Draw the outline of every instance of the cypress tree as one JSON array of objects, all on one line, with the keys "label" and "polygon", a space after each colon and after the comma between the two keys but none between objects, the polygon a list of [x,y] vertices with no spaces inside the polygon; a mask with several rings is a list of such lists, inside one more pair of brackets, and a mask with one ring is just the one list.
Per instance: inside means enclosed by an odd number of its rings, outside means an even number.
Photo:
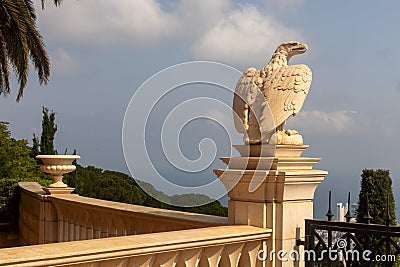
[{"label": "cypress tree", "polygon": [[32,149],[32,153],[31,153],[33,158],[34,158],[38,155],[40,154],[40,143],[39,139],[35,134],[34,132],[33,136],[33,140],[32,138],[33,144]]},{"label": "cypress tree", "polygon": [[[54,148],[54,137],[57,130],[57,126],[55,123],[55,114],[53,111],[49,112],[49,110],[45,107],[43,107],[42,112],[43,112],[42,127],[42,132],[40,142],[40,154],[48,155],[52,155],[56,154],[56,152]],[[34,140],[34,144],[35,146],[35,142]]]},{"label": "cypress tree", "polygon": [[377,169],[378,170],[368,169],[363,169],[361,177],[361,189],[359,195],[359,199],[357,211],[357,222],[365,222],[364,216],[366,213],[366,200],[368,195],[368,203],[369,213],[372,218],[370,222],[374,224],[386,224],[387,204],[387,196],[389,199],[389,212],[391,219],[390,225],[396,225],[395,204],[393,193],[392,185],[392,181],[390,177],[389,170]]},{"label": "cypress tree", "polygon": [[[392,182],[389,170],[379,169],[376,170],[372,169],[363,169],[361,176],[361,187],[359,197],[357,212],[357,223],[367,223],[368,219],[367,218],[369,213],[370,216],[369,223],[376,224],[386,224],[388,207],[389,208],[390,221],[390,225],[396,225],[395,204],[393,195]],[[395,251],[393,247],[388,251],[386,251],[385,243],[381,243],[381,236],[373,235],[372,236],[367,232],[363,234],[357,234],[358,240],[363,244],[364,248],[373,249],[378,249],[378,254],[393,254],[394,256]],[[374,267],[387,266],[382,262],[369,262],[368,266]],[[357,262],[353,262],[351,266],[365,266],[365,263]],[[393,264],[388,266],[399,266],[398,262]],[[367,212],[367,197],[368,198],[368,214]],[[398,239],[394,239],[396,243]],[[389,207],[386,203],[389,202]]]}]

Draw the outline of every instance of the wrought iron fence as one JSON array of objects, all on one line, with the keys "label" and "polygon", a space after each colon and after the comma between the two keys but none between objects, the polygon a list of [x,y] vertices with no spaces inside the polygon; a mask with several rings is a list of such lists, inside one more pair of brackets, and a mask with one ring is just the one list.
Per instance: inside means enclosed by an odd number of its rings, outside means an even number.
[{"label": "wrought iron fence", "polygon": [[298,240],[298,245],[304,245],[303,259],[305,260],[307,267],[316,266],[400,266],[399,260],[400,256],[400,226],[390,226],[391,220],[389,213],[389,202],[387,198],[385,225],[370,224],[371,218],[368,207],[368,196],[366,211],[363,217],[365,223],[351,222],[353,217],[351,213],[350,204],[350,194],[349,192],[348,201],[347,212],[345,216],[346,222],[335,221],[331,220],[334,216],[331,210],[331,192],[329,192],[329,207],[326,215],[329,220],[305,220],[305,241]]}]

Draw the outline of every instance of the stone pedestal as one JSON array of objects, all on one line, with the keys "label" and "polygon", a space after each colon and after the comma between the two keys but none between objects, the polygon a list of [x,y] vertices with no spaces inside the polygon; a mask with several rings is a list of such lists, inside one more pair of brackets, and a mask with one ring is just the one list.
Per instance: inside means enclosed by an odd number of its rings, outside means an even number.
[{"label": "stone pedestal", "polygon": [[[272,238],[267,241],[267,258],[263,266],[304,266],[304,261],[294,262],[292,259],[297,251],[301,258],[303,247],[296,247],[296,239],[304,239],[304,219],[313,218],[313,200],[315,189],[323,180],[327,173],[326,171],[314,170],[313,166],[320,161],[320,158],[309,158],[301,157],[302,152],[309,146],[285,145],[274,146],[270,145],[256,145],[246,146],[234,146],[240,153],[242,157],[226,158],[220,158],[227,164],[229,168],[215,170],[216,174],[227,188],[229,198],[228,207],[229,211],[228,222],[233,225],[248,225],[272,229]],[[277,257],[280,250],[286,251],[285,255],[281,254],[282,261]],[[276,252],[271,254],[272,249]]]},{"label": "stone pedestal", "polygon": [[50,187],[44,188],[43,186],[43,190],[49,195],[62,194],[71,194],[75,189],[76,188],[66,187],[59,188],[55,187]]}]

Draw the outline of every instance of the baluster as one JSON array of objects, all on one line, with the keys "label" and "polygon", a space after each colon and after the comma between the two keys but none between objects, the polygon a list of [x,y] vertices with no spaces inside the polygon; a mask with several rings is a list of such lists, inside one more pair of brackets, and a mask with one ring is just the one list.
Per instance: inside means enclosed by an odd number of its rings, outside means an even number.
[{"label": "baluster", "polygon": [[111,226],[108,227],[109,231],[108,229],[108,237],[116,237],[117,235],[117,228],[114,222],[111,222]]},{"label": "baluster", "polygon": [[136,218],[133,224],[135,233],[136,234],[141,234],[146,233],[144,227],[145,229],[144,224],[142,220],[136,220]]},{"label": "baluster", "polygon": [[101,238],[101,224],[100,220],[99,215],[95,213],[95,210],[91,215],[91,220],[93,224],[93,239],[96,239]]},{"label": "baluster", "polygon": [[77,222],[77,225],[76,223],[74,228],[75,232],[74,230],[75,233],[74,240],[81,240],[80,237],[80,229],[81,227],[78,223],[80,222]]},{"label": "baluster", "polygon": [[63,226],[64,228],[63,223],[63,219],[59,218],[58,223],[58,231],[57,242],[63,242],[63,237],[64,231]]},{"label": "baluster", "polygon": [[199,267],[218,267],[221,257],[222,252],[224,248],[224,245],[220,245],[222,246],[215,246],[204,248],[204,252],[202,254],[201,259],[199,265]]},{"label": "baluster", "polygon": [[101,238],[101,229],[100,225],[96,224],[94,225],[93,234],[93,238],[96,239]]},{"label": "baluster", "polygon": [[[192,267],[194,265],[186,265],[184,260],[182,256],[182,253],[186,250],[182,251],[181,251],[180,255],[177,260],[177,262],[175,266],[176,267],[188,267],[188,266]],[[195,264],[194,267],[197,267]]]},{"label": "baluster", "polygon": [[101,229],[100,238],[105,238],[110,237],[108,235],[108,231],[107,227],[103,228],[103,226]]},{"label": "baluster", "polygon": [[64,240],[64,215],[65,215],[62,210],[60,206],[55,202],[53,202],[55,208],[57,213],[58,225],[57,242],[63,242]]},{"label": "baluster", "polygon": [[141,220],[141,223],[142,233],[156,233],[157,231],[156,227],[157,223],[152,222],[150,223],[146,223]]},{"label": "baluster", "polygon": [[97,263],[92,263],[88,265],[84,264],[78,266],[82,266],[99,267],[115,267],[132,266],[132,264],[129,264],[130,260],[129,258],[118,258],[116,259],[109,259],[105,261]]},{"label": "baluster", "polygon": [[126,219],[122,222],[124,229],[124,233],[125,237],[127,235],[133,235],[134,233],[134,231],[132,231],[132,224],[130,220],[128,219],[130,218]]},{"label": "baluster", "polygon": [[135,220],[134,219],[129,217],[128,222],[127,228],[128,227],[129,227],[127,231],[128,233],[128,235],[134,235],[138,234],[138,233]]},{"label": "baluster", "polygon": [[104,215],[99,215],[100,219],[100,238],[107,238],[108,236],[108,222],[105,221],[105,219],[106,219]]},{"label": "baluster", "polygon": [[176,265],[178,257],[178,254],[181,252],[175,251],[171,251],[173,252],[160,253],[156,255],[156,262],[158,262],[159,266],[162,267],[173,267]]},{"label": "baluster", "polygon": [[114,222],[116,229],[116,236],[124,236],[125,234],[125,228],[126,228],[124,224],[123,220],[120,215],[116,215],[118,216],[115,216]]},{"label": "baluster", "polygon": [[94,239],[93,223],[92,225],[92,223],[88,223],[87,227],[86,228],[86,240],[89,240]]},{"label": "baluster", "polygon": [[87,240],[87,223],[88,211],[85,209],[82,213],[78,214],[79,218],[79,236],[79,240]]},{"label": "baluster", "polygon": [[94,239],[94,225],[93,220],[94,222],[95,218],[91,210],[87,210],[86,225],[86,239],[89,240]]},{"label": "baluster", "polygon": [[75,229],[73,221],[70,221],[69,224],[69,241],[74,241],[75,233],[74,229]]},{"label": "baluster", "polygon": [[57,209],[58,221],[58,229],[57,238],[57,242],[63,242],[64,240],[64,226],[63,215],[61,214],[59,214],[59,209]]},{"label": "baluster", "polygon": [[257,262],[262,263],[257,259],[258,253],[261,249],[262,241],[256,241],[254,242],[247,242],[244,247],[243,251],[239,261],[239,266],[242,267],[255,267],[257,266]]},{"label": "baluster", "polygon": [[63,229],[64,231],[63,240],[64,242],[68,242],[69,240],[69,222],[67,218],[65,217],[63,221],[63,227],[64,225]]},{"label": "baluster", "polygon": [[242,250],[244,246],[244,243],[237,243],[235,244],[230,244],[226,245],[221,258],[221,266],[226,266],[237,267],[239,263],[240,255],[241,257]]},{"label": "baluster", "polygon": [[132,257],[128,263],[127,266],[138,267],[146,267],[153,266],[156,256],[157,255],[153,254],[151,255],[147,255]]},{"label": "baluster", "polygon": [[85,240],[89,239],[87,237],[87,228],[84,226],[80,226],[80,230],[79,237],[80,239],[78,240]]},{"label": "baluster", "polygon": [[104,214],[99,214],[97,217],[97,221],[98,225],[99,237],[97,238],[104,238],[108,236],[107,228],[107,224],[104,223],[104,217],[103,219]]},{"label": "baluster", "polygon": [[185,250],[181,251],[180,257],[178,261],[177,267],[183,266],[181,267],[197,267],[200,261],[202,250],[201,248],[197,248],[195,249]]}]

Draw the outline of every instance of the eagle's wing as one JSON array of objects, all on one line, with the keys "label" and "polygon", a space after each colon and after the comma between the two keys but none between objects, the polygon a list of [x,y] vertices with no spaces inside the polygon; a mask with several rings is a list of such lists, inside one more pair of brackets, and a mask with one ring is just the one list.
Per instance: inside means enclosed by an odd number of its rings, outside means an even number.
[{"label": "eagle's wing", "polygon": [[254,82],[250,78],[243,74],[238,81],[235,90],[233,101],[233,112],[234,122],[236,130],[240,133],[246,133],[247,120],[248,118],[247,112],[249,112],[250,107],[254,102],[260,90]]},{"label": "eagle's wing", "polygon": [[283,66],[269,75],[264,85],[263,93],[267,100],[274,118],[277,127],[287,120],[290,116],[298,113],[302,107],[310,87],[312,79],[312,73],[309,67],[303,64],[299,64],[299,65]]}]

